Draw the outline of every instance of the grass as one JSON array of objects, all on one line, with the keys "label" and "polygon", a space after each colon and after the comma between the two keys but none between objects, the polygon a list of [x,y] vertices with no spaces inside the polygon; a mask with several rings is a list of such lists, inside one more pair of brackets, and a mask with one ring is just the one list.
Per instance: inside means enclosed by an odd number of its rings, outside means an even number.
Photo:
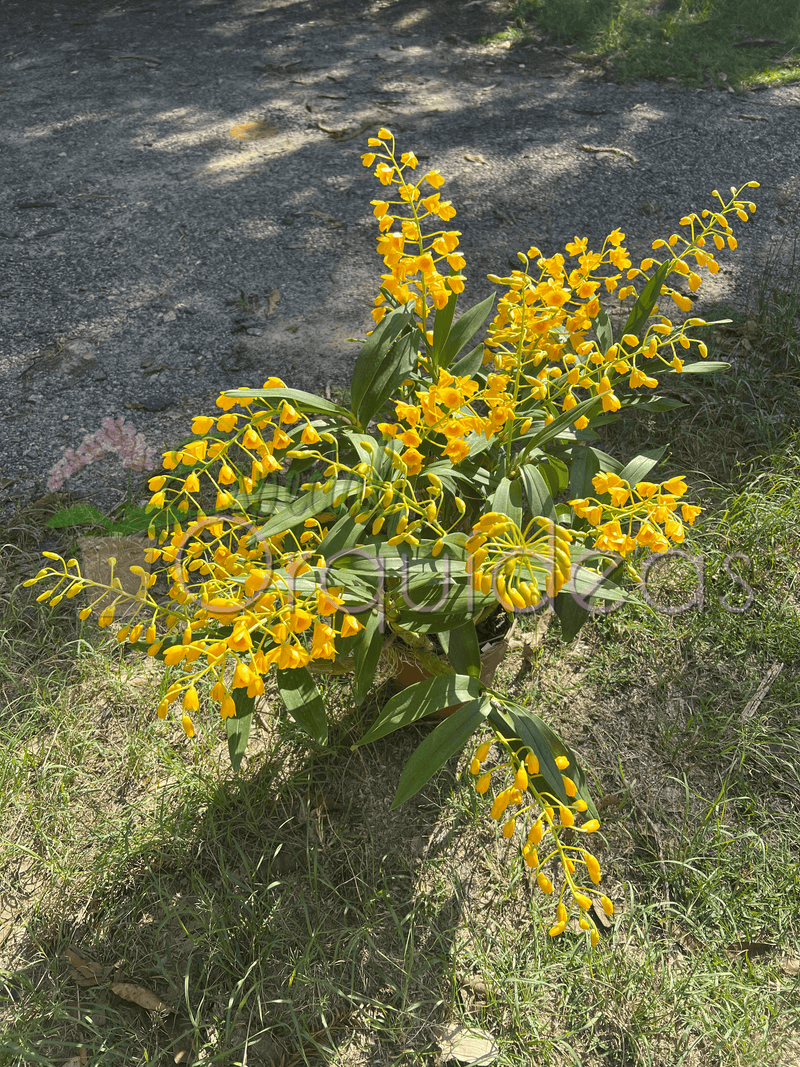
[{"label": "grass", "polygon": [[[720,379],[680,383],[682,411],[609,428],[606,448],[671,444],[670,468],[689,472],[708,510],[685,548],[703,561],[703,607],[669,614],[699,592],[696,563],[674,560],[651,568],[650,598],[593,621],[565,648],[552,626],[527,663],[514,652],[500,674],[507,691],[541,711],[581,754],[600,805],[603,826],[596,838],[605,891],[616,901],[615,925],[592,954],[574,933],[549,940],[550,910],[478,802],[461,759],[397,812],[388,811],[400,769],[426,728],[410,729],[355,753],[350,749],[376,707],[352,710],[346,681],[332,680],[327,695],[334,716],[329,747],[309,752],[290,719],[264,711],[239,776],[229,772],[223,735],[213,723],[192,742],[154,715],[160,674],[130,651],[104,648],[90,629],[81,629],[68,602],[44,613],[18,582],[37,567],[38,535],[51,504],[40,504],[6,527],[0,574],[0,682],[4,702],[0,760],[0,1064],[219,1064],[401,1067],[435,1063],[439,1025],[456,1021],[495,1036],[499,1064],[662,1067],[797,1064],[800,866],[800,727],[798,723],[800,500],[800,287],[796,273],[772,267],[754,287],[749,309],[712,342],[736,369]],[[154,993],[170,1010],[147,1011],[131,1000],[131,986]]]},{"label": "grass", "polygon": [[794,0],[755,4],[749,0],[553,0],[515,0],[511,25],[506,33],[521,39],[533,37],[551,43],[578,45],[587,59],[610,61],[617,77],[624,82],[634,78],[670,78],[690,85],[742,89],[797,80],[800,75],[800,10]]}]

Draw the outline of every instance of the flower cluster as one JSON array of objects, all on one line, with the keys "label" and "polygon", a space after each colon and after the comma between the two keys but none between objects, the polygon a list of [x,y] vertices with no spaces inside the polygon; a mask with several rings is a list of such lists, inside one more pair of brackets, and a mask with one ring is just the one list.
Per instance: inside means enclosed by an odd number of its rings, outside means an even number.
[{"label": "flower cluster", "polygon": [[[546,894],[554,894],[554,885],[545,870],[554,859],[560,864],[564,881],[558,897],[557,921],[549,930],[550,936],[557,936],[566,929],[573,901],[579,907],[579,928],[589,933],[592,947],[599,942],[599,934],[590,910],[596,904],[591,894],[601,878],[600,866],[596,857],[581,846],[572,843],[576,834],[590,834],[599,830],[600,822],[593,818],[578,823],[575,818],[587,812],[587,803],[579,797],[566,806],[547,790],[540,792],[532,783],[540,774],[539,760],[533,752],[515,751],[506,739],[498,735],[493,739],[504,752],[506,759],[487,770],[482,769],[492,746],[492,740],[479,745],[469,769],[476,778],[476,789],[482,796],[490,790],[493,776],[506,774],[511,783],[494,795],[490,815],[497,822],[503,820],[502,834],[507,840],[513,839],[519,828],[523,830],[522,858],[525,864],[532,871],[539,889]],[[567,798],[576,798],[576,783],[563,773],[570,765],[568,758],[562,755],[555,758]],[[613,914],[613,903],[606,895],[600,895],[598,903],[608,917]],[[575,875],[580,866],[586,869],[593,888],[583,885]],[[570,843],[566,841],[565,829],[570,832]]]},{"label": "flower cluster", "polygon": [[603,552],[616,553],[625,558],[639,548],[658,553],[668,551],[670,543],[679,544],[685,540],[684,524],[691,526],[703,509],[684,503],[680,505],[682,521],[676,514],[680,498],[688,491],[683,477],[675,477],[661,483],[641,481],[632,486],[613,472],[604,472],[593,477],[593,486],[602,499],[584,498],[569,501],[576,515],[587,520],[596,532],[594,547]]},{"label": "flower cluster", "polygon": [[386,438],[392,438],[406,446],[400,457],[412,475],[420,472],[425,461],[424,451],[419,449],[426,444],[433,446],[439,455],[456,466],[470,455],[469,437],[488,440],[502,431],[507,422],[514,417],[513,399],[506,389],[509,379],[507,375],[489,374],[483,384],[468,376],[456,377],[440,367],[435,381],[408,399],[394,403],[397,422],[379,422],[378,427]]},{"label": "flower cluster", "polygon": [[[677,325],[665,315],[648,324],[648,318],[659,313],[656,306],[614,344],[602,328],[600,292],[615,292],[621,302],[639,294],[633,284],[618,287],[624,273],[626,281],[641,279],[657,286],[655,296],[669,296],[682,312],[691,311],[691,299],[665,282],[672,273],[682,277],[692,294],[699,289],[703,278],[687,262],[693,258],[695,268],[717,273],[720,266],[705,246],[712,240],[716,248],[737,248],[727,216],[734,214],[744,222],[756,204],[740,200],[742,189],[759,184],[751,181],[739,190],[731,189],[732,199],[726,203],[715,189],[722,210],[686,216],[680,222],[690,230],[688,238],[675,234],[653,242],[653,250],[664,248],[674,254],[664,261],[649,257],[634,268],[623,243],[626,234],[616,229],[607,237],[600,253],[588,250],[588,239],[577,237],[564,248],[570,258],[578,262],[571,268],[561,253],[546,258],[536,246],[518,255],[525,267],[506,277],[490,276],[490,280],[507,287],[486,340],[484,362],[515,376],[522,387],[515,389],[515,400],[526,394],[545,412],[545,422],[578,406],[582,398],[599,398],[603,412],[617,412],[622,404],[616,391],[621,387],[655,389],[659,382],[652,372],[660,365],[678,373],[683,370],[686,352],[695,343],[702,358],[707,356],[706,344],[686,332],[706,322],[694,316]],[[578,430],[588,427],[589,419],[581,413],[573,423]]]},{"label": "flower cluster", "polygon": [[86,434],[77,450],[67,449],[62,458],[51,470],[48,477],[47,486],[49,492],[55,492],[71,476],[110,452],[119,455],[125,468],[135,471],[152,470],[155,466],[155,451],[149,447],[143,436],[121,416],[115,419],[110,417],[104,418],[100,428],[93,434]]},{"label": "flower cluster", "polygon": [[547,596],[555,599],[571,574],[570,544],[573,539],[571,532],[544,516],[535,517],[522,532],[515,522],[502,513],[488,512],[473,527],[472,535],[464,545],[469,553],[468,566],[474,588],[486,594],[493,592],[499,603],[509,612],[529,610],[541,601],[540,583],[542,575]]},{"label": "flower cluster", "polygon": [[[417,313],[424,324],[432,311],[445,307],[452,293],[463,293],[465,279],[461,273],[466,261],[457,250],[461,231],[439,228],[424,235],[421,222],[435,218],[447,224],[457,214],[451,202],[442,200],[439,192],[445,180],[437,170],[431,170],[415,182],[408,181],[407,172],[415,169],[419,162],[413,152],[403,153],[398,161],[395,154],[395,138],[388,129],[380,128],[377,138],[369,138],[368,145],[381,151],[362,154],[362,163],[368,168],[381,159],[374,173],[384,187],[397,186],[398,200],[372,200],[374,216],[379,220],[378,250],[388,270],[382,277],[384,291],[375,299],[374,320],[379,323],[386,314],[386,293],[401,304],[414,299]],[[394,207],[407,208],[409,214],[404,217],[392,213]],[[446,264],[449,274],[443,275],[440,268]],[[423,182],[431,191],[423,190]],[[398,222],[400,229],[391,229]]]}]

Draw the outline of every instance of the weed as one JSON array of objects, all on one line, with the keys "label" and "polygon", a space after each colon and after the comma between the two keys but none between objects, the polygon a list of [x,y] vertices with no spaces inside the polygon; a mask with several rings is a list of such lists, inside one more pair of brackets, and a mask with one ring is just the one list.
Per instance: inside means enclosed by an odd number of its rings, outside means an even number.
[{"label": "weed", "polygon": [[574,42],[587,52],[612,57],[619,79],[667,77],[695,85],[742,88],[795,80],[800,74],[800,13],[793,0],[781,0],[777,3],[755,4],[745,0],[630,0],[519,0],[512,7],[513,24],[552,42]]}]

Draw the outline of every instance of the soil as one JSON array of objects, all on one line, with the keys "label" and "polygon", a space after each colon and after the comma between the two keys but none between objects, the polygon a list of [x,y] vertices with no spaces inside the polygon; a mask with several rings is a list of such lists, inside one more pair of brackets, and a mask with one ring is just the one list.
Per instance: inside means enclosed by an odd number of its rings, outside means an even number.
[{"label": "soil", "polygon": [[[346,390],[358,347],[347,339],[365,335],[381,268],[374,245],[377,229],[369,203],[380,188],[359,160],[368,136],[384,124],[398,135],[399,145],[446,175],[445,195],[455,203],[467,265],[469,306],[489,293],[488,271],[505,272],[532,242],[553,253],[577,233],[599,243],[613,226],[622,226],[634,259],[647,253],[652,237],[668,235],[683,213],[710,205],[710,190],[757,179],[759,212],[698,302],[699,314],[710,300],[744,303],[749,269],[798,231],[800,85],[747,94],[685,90],[670,81],[617,85],[603,68],[574,62],[568,49],[481,42],[508,23],[509,3],[479,0],[457,5],[448,0],[184,0],[36,3],[3,3],[3,53],[0,57],[0,322],[2,326],[0,449],[0,505],[7,511],[41,497],[52,465],[109,417],[125,416],[159,452],[182,439],[192,415],[212,409],[219,391],[279,375],[291,386],[324,391]],[[117,458],[108,457],[71,478],[66,488],[107,511],[123,497],[128,482]]]}]

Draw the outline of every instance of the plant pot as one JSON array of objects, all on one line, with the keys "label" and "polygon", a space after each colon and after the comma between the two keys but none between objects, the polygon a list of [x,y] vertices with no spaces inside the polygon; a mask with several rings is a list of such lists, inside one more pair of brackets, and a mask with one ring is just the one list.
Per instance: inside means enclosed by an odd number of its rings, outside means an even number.
[{"label": "plant pot", "polygon": [[[480,646],[481,656],[481,667],[480,680],[486,686],[491,684],[500,665],[507,654],[510,636],[516,624],[516,619],[511,619],[504,634],[483,641]],[[433,676],[421,664],[411,661],[404,661],[399,665],[394,677],[394,682],[399,688],[403,689]],[[447,717],[463,705],[459,703],[444,708],[428,716],[429,719],[441,719]]]}]

